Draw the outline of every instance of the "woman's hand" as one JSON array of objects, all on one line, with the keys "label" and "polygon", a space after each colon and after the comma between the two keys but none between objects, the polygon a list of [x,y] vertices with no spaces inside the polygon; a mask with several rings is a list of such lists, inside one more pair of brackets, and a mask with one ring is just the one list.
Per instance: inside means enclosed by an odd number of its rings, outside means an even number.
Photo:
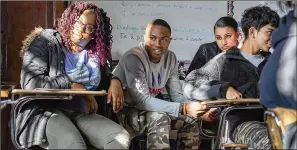
[{"label": "woman's hand", "polygon": [[[98,105],[96,99],[95,100],[94,96],[90,95],[86,95],[84,99],[84,100],[86,107],[86,113],[96,113],[98,109]],[[79,83],[72,83],[71,85],[71,89],[78,90],[87,90],[85,86]]]},{"label": "woman's hand", "polygon": [[184,103],[185,107],[186,114],[189,114],[195,118],[196,118],[204,114],[205,113],[206,105],[202,104],[199,102],[191,102],[187,103]]},{"label": "woman's hand", "polygon": [[88,113],[96,113],[98,109],[98,105],[96,99],[95,100],[94,96],[90,95],[86,95],[88,96],[85,96],[86,111]]},{"label": "woman's hand", "polygon": [[107,103],[108,103],[112,102],[113,108],[113,110],[116,114],[123,106],[124,102],[124,98],[123,91],[121,83],[118,79],[112,79],[111,82],[110,86],[108,90]]},{"label": "woman's hand", "polygon": [[80,90],[87,90],[85,86],[79,83],[75,83],[75,82],[71,84],[71,89]]},{"label": "woman's hand", "polygon": [[242,98],[242,94],[233,88],[234,87],[229,86],[226,93],[226,99],[238,99]]}]

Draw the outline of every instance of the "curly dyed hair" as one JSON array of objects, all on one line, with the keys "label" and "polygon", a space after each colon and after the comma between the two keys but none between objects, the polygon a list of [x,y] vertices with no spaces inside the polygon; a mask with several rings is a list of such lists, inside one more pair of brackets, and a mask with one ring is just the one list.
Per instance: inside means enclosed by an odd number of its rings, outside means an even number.
[{"label": "curly dyed hair", "polygon": [[84,2],[80,1],[72,4],[64,11],[61,17],[58,21],[57,28],[56,27],[57,30],[60,34],[62,38],[63,43],[69,50],[72,44],[72,43],[70,39],[70,34],[76,21],[81,15],[85,10],[94,10],[94,12],[96,16],[96,29],[94,32],[94,40],[91,40],[89,44],[87,45],[88,53],[91,57],[91,55],[95,55],[99,57],[100,59],[100,64],[103,66],[107,60],[111,60],[111,54],[112,36],[111,34],[112,30],[112,26],[110,23],[110,19],[106,14],[102,8],[100,8],[93,3],[89,2]]},{"label": "curly dyed hair", "polygon": [[276,11],[272,10],[268,7],[259,5],[259,6],[249,8],[245,10],[242,16],[241,22],[242,26],[242,30],[244,34],[245,38],[248,38],[248,29],[249,31],[250,27],[254,27],[255,29],[259,31],[260,29],[266,25],[271,24],[271,26],[275,27],[276,28],[279,26],[280,18]]}]

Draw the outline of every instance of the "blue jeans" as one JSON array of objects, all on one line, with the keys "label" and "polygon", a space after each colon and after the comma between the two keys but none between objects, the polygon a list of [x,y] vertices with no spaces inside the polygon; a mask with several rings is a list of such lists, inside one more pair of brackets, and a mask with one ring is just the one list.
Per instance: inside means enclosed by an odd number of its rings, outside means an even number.
[{"label": "blue jeans", "polygon": [[55,112],[48,121],[46,128],[46,135],[49,149],[87,149],[85,140],[93,146],[99,149],[128,149],[130,142],[130,137],[128,132],[122,127],[109,119],[97,114],[86,114],[82,112],[78,112],[60,109],[55,111]]}]

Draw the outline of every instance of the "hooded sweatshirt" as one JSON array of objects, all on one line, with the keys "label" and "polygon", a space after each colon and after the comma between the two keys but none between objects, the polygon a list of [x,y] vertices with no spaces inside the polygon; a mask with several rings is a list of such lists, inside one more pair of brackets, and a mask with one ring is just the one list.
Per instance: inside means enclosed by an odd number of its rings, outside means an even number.
[{"label": "hooded sweatshirt", "polygon": [[[263,70],[263,72],[259,82],[260,94],[260,103],[269,108],[281,107],[296,110],[297,96],[296,90],[297,86],[296,73],[296,50],[297,52],[296,43],[296,37],[297,19],[294,15],[294,11],[290,11],[287,16],[283,18],[280,26],[277,30],[273,32],[272,37],[272,41],[274,52],[269,59]],[[297,132],[296,121],[291,124],[285,126],[285,133],[283,139],[284,145],[284,149],[297,149],[296,131]]]},{"label": "hooded sweatshirt", "polygon": [[296,105],[297,99],[296,86],[297,88],[296,79],[296,50],[297,52],[296,43],[296,30],[297,26],[296,22],[297,20],[292,11],[290,11],[287,16],[284,17],[279,28],[273,32],[272,37],[272,46],[274,50],[263,70],[263,72],[259,82],[260,94],[260,103],[269,108],[282,107],[286,108],[297,109]]},{"label": "hooded sweatshirt", "polygon": [[[149,111],[165,112],[170,115],[174,116],[178,116],[180,103],[186,102],[186,98],[183,96],[181,83],[178,77],[177,60],[175,54],[169,50],[163,55],[158,63],[154,63],[149,60],[149,57],[145,49],[145,43],[140,43],[138,47],[133,48],[125,53],[114,70],[113,74],[121,79],[124,89],[125,103],[130,106],[134,106],[140,110]],[[170,101],[168,101],[156,98],[154,98],[164,90],[165,88],[170,97]]]}]

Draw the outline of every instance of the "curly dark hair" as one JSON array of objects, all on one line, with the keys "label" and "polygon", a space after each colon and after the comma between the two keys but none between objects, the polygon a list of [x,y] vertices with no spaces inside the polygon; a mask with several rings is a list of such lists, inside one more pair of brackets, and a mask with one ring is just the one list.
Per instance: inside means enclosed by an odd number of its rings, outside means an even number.
[{"label": "curly dark hair", "polygon": [[85,10],[94,10],[94,12],[96,16],[96,29],[94,32],[94,40],[91,40],[89,44],[87,45],[88,53],[91,57],[91,55],[95,55],[99,57],[100,59],[100,64],[103,66],[107,60],[111,60],[111,54],[112,36],[111,34],[112,30],[112,26],[110,23],[110,19],[106,14],[103,9],[98,7],[98,6],[93,3],[80,1],[72,4],[64,11],[60,19],[58,19],[57,30],[60,34],[62,38],[63,43],[69,50],[72,44],[72,43],[70,39],[70,34],[76,21],[81,15]]},{"label": "curly dark hair", "polygon": [[242,15],[241,23],[242,27],[242,30],[244,34],[245,38],[248,38],[248,32],[250,28],[250,27],[254,27],[255,29],[259,31],[263,26],[270,24],[274,27],[276,28],[279,26],[280,18],[276,11],[271,10],[269,7],[260,5],[258,6],[257,6],[246,9]]}]

